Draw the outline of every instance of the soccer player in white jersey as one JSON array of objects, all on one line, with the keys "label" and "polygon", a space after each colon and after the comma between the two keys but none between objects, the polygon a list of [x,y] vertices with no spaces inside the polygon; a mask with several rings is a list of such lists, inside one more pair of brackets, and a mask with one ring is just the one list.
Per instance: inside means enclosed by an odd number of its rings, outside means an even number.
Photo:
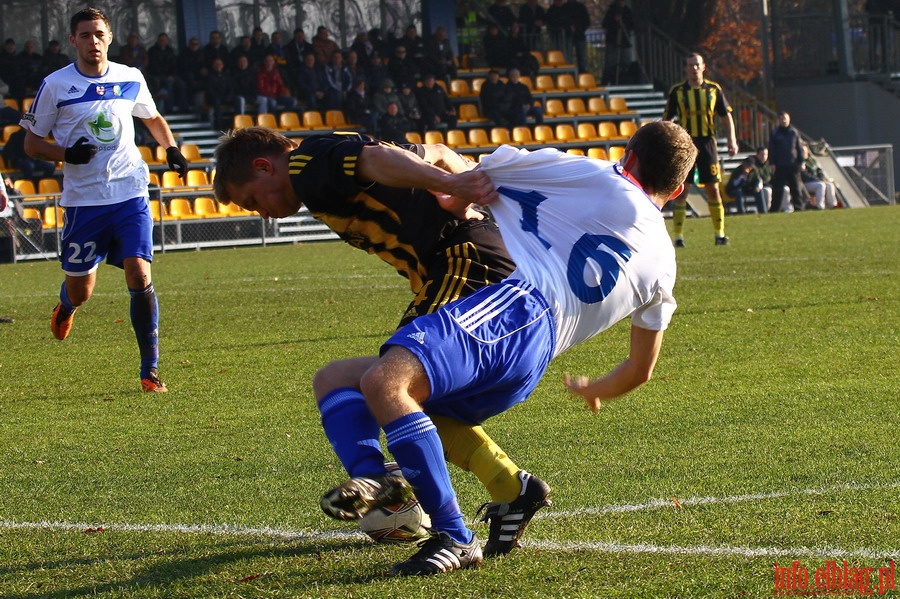
[{"label": "soccer player in white jersey", "polygon": [[[167,392],[158,375],[158,303],[151,277],[153,223],[148,204],[148,168],[141,158],[134,136],[134,117],[141,118],[156,141],[166,148],[168,166],[184,177],[189,164],[178,149],[169,126],[156,107],[140,70],[108,61],[108,49],[113,37],[108,17],[96,8],[88,8],[75,13],[70,22],[70,42],[76,50],[76,62],[47,76],[39,88],[32,106],[20,122],[26,130],[25,148],[28,155],[45,160],[64,161],[62,203],[65,210],[61,260],[65,278],[60,291],[60,300],[52,314],[51,329],[56,339],[64,340],[70,331],[76,309],[91,297],[99,264],[103,260],[124,270],[126,284],[131,295],[130,314],[140,353],[140,378],[144,392]],[[45,138],[52,133],[54,142]]]},{"label": "soccer player in white jersey", "polygon": [[[564,381],[569,390],[582,396],[590,409],[599,410],[601,402],[623,395],[649,380],[658,357],[664,332],[674,311],[675,256],[660,209],[681,192],[686,175],[697,155],[690,136],[680,127],[669,122],[654,122],[639,129],[630,140],[621,164],[568,155],[551,149],[530,152],[503,145],[481,163],[500,196],[491,206],[505,243],[518,268],[504,281],[484,288],[402,328],[383,345],[380,359],[356,381],[348,381],[337,393],[363,395],[372,417],[323,424],[327,438],[352,478],[322,496],[321,508],[336,519],[358,519],[373,509],[407,497],[412,488],[432,522],[432,536],[413,557],[392,567],[395,574],[411,575],[430,574],[480,565],[483,554],[474,533],[465,526],[445,464],[442,445],[428,414],[444,415],[476,425],[528,398],[553,357],[630,316],[632,325],[629,356],[608,374],[592,381],[583,375]],[[388,446],[407,480],[389,475],[357,476],[352,469],[359,463],[381,459],[377,429],[384,429]]]}]

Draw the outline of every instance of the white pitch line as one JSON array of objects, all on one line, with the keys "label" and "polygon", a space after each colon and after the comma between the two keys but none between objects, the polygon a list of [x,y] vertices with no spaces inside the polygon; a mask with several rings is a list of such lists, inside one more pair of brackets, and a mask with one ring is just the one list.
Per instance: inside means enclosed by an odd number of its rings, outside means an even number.
[{"label": "white pitch line", "polygon": [[[648,554],[730,556],[750,558],[765,557],[850,558],[854,557],[875,560],[900,559],[900,549],[872,549],[866,548],[846,549],[834,547],[813,548],[807,547],[773,547],[691,546],[640,544],[627,544],[611,542],[579,542],[525,541],[524,545],[531,548],[562,551],[588,551],[619,554]],[[201,525],[169,524],[147,525],[52,522],[22,522],[0,521],[0,530],[68,530],[86,532],[96,531],[155,532],[168,533],[172,532],[238,536],[253,536],[298,541],[326,540],[344,538],[366,538],[360,531],[283,530],[269,527],[258,528],[229,525]],[[838,492],[900,488],[900,483],[866,485],[850,484],[810,489],[718,497],[695,497],[677,500],[681,506],[727,504],[783,498],[798,495],[817,495]],[[535,517],[550,519],[586,515],[647,511],[674,507],[674,501],[655,499],[642,504],[624,504],[565,511],[539,512]]]}]

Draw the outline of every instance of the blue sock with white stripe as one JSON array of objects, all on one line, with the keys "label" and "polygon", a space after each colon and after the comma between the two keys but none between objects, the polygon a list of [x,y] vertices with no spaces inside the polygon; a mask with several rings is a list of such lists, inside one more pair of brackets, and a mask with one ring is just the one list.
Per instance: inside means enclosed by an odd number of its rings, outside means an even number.
[{"label": "blue sock with white stripe", "polygon": [[361,393],[357,388],[346,387],[334,390],[325,395],[318,403],[323,429],[335,453],[350,476],[355,477],[369,476],[386,473],[380,442],[380,428],[369,410]]},{"label": "blue sock with white stripe", "polygon": [[456,542],[470,543],[475,533],[466,528],[450,479],[443,452],[443,448],[435,427],[431,420],[423,412],[414,412],[388,423],[384,428],[387,437],[388,447],[400,466],[405,477],[415,489],[416,496],[424,509],[431,518],[433,529],[448,533]]}]

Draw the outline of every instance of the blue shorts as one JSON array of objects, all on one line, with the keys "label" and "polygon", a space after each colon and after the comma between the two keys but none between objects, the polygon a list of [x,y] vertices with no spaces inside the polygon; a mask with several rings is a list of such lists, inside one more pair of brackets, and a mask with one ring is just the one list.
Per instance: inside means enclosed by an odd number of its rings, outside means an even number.
[{"label": "blue shorts", "polygon": [[414,354],[423,365],[431,386],[431,395],[423,405],[425,413],[448,416],[475,426],[525,400],[537,385],[553,354],[555,343],[555,333],[552,315],[543,296],[530,284],[513,279],[482,288],[466,298],[452,303],[431,314],[421,316],[397,331],[382,347],[382,353],[392,346],[402,346]]},{"label": "blue shorts", "polygon": [[111,265],[122,268],[125,258],[136,257],[151,261],[153,256],[153,223],[149,208],[148,197],[137,197],[114,205],[69,207],[65,209],[61,259],[63,272],[73,276],[83,276],[95,271],[104,259]]}]

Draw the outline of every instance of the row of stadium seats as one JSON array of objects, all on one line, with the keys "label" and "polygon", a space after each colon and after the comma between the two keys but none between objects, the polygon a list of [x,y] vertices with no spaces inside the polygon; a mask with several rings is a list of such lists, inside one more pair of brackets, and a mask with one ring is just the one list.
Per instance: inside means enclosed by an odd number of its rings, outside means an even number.
[{"label": "row of stadium seats", "polygon": [[[166,153],[166,148],[158,145],[154,148],[144,145],[139,145],[138,148],[141,154],[142,159],[149,165],[167,164]],[[186,160],[190,163],[206,164],[211,161],[202,157],[198,144],[185,143],[180,145],[180,149]]]},{"label": "row of stadium seats", "polygon": [[220,218],[232,216],[252,216],[258,213],[245,210],[234,204],[221,204],[211,197],[202,196],[193,199],[183,198],[173,198],[166,203],[155,200],[150,200],[150,210],[155,222],[161,219],[191,219]]},{"label": "row of stadium seats", "polygon": [[[554,76],[545,74],[536,76],[532,79],[528,76],[521,76],[520,81],[526,85],[533,93],[542,94],[560,92],[574,92],[580,95],[602,92],[605,88],[598,86],[593,73],[585,72],[576,76],[570,73],[564,73]],[[475,77],[470,80],[459,78],[451,80],[449,87],[441,81],[436,81],[443,86],[451,98],[457,98],[479,95],[481,87],[486,79],[482,77]],[[505,76],[500,79],[506,81]]]},{"label": "row of stadium seats", "polygon": [[588,122],[579,123],[576,127],[569,123],[565,123],[554,125],[536,125],[532,128],[525,126],[520,126],[509,129],[502,127],[494,127],[489,130],[482,128],[471,128],[467,132],[460,129],[449,130],[445,133],[438,130],[425,131],[424,137],[415,132],[406,133],[407,140],[411,143],[441,143],[455,149],[477,147],[486,147],[504,144],[551,146],[556,143],[569,144],[573,143],[586,144],[597,142],[624,142],[636,131],[638,126],[634,121],[624,120],[617,124],[611,121],[603,121],[596,125]]},{"label": "row of stadium seats", "polygon": [[324,114],[315,110],[308,110],[301,114],[294,111],[288,111],[280,113],[276,120],[275,115],[270,113],[258,114],[254,116],[247,114],[236,114],[233,118],[233,128],[236,130],[256,125],[279,131],[323,130],[344,129],[352,129],[359,128],[358,125],[348,122],[343,111],[339,110],[327,110]]}]

